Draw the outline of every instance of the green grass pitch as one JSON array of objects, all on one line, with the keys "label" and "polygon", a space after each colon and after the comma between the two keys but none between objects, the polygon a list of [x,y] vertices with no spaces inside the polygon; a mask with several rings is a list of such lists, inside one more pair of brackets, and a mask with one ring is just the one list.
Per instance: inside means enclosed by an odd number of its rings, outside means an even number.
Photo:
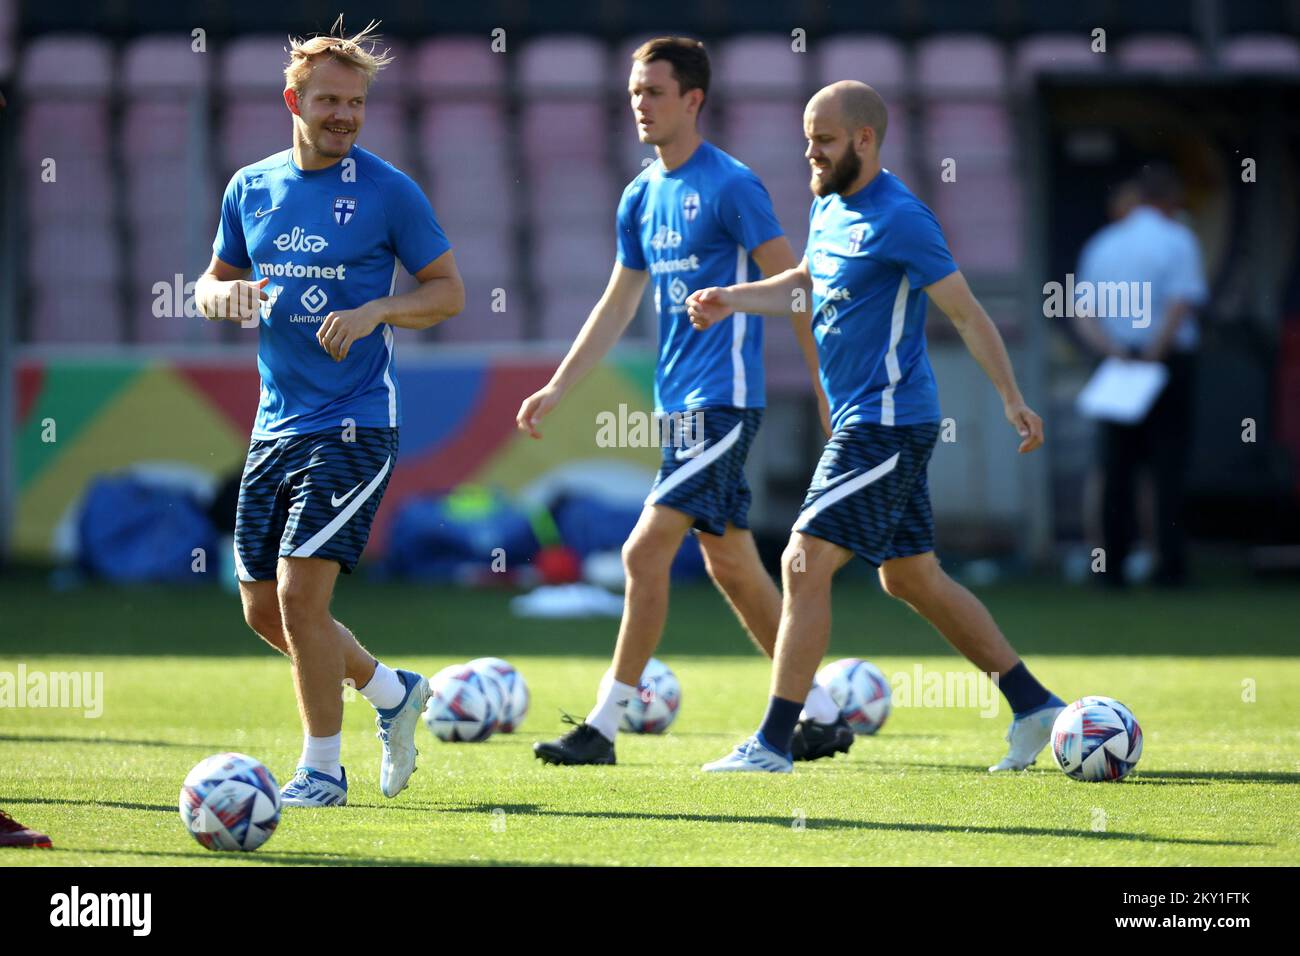
[{"label": "green grass pitch", "polygon": [[[680,717],[665,737],[620,736],[616,768],[545,767],[531,756],[531,743],[560,733],[559,709],[585,714],[609,657],[616,621],[524,622],[509,616],[506,592],[467,592],[343,579],[334,610],[386,662],[429,672],[480,654],[506,656],[524,673],[534,696],[522,731],[477,744],[442,744],[422,729],[420,767],[407,791],[391,802],[378,794],[373,712],[360,696],[345,707],[344,760],[350,775],[349,807],[284,813],[278,832],[255,854],[217,854],[202,849],[183,831],[175,805],[181,780],[192,765],[215,751],[239,750],[263,760],[282,783],[292,770],[300,739],[288,665],[243,628],[236,598],[213,589],[116,591],[100,586],[54,594],[38,576],[17,574],[0,580],[0,671],[103,671],[105,708],[98,719],[59,709],[0,709],[0,807],[53,837],[54,851],[0,851],[0,865],[380,864],[1300,865],[1300,596],[1292,586],[1235,585],[1175,595],[1140,593],[1118,597],[1030,582],[979,591],[1036,674],[1067,699],[1098,692],[1127,702],[1143,726],[1146,748],[1135,774],[1119,784],[1082,784],[1060,774],[1047,753],[1025,774],[989,776],[984,769],[1003,754],[1008,711],[982,718],[977,707],[897,707],[878,736],[858,739],[849,756],[798,765],[793,776],[705,776],[697,770],[752,731],[765,706],[770,665],[749,647],[719,597],[706,586],[676,587],[661,656],[676,671],[685,689]],[[858,572],[838,583],[831,657],[866,656],[886,672],[970,670],[926,625]]]}]

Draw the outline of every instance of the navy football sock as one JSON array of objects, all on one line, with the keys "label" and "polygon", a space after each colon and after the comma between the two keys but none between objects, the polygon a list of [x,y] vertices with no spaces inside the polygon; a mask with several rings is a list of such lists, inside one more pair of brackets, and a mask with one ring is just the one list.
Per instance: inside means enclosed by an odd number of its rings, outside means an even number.
[{"label": "navy football sock", "polygon": [[1052,695],[1029,671],[1022,660],[1014,667],[1001,675],[998,685],[1016,717],[1020,716],[1039,707],[1048,702]]},{"label": "navy football sock", "polygon": [[803,701],[792,701],[774,696],[769,698],[769,705],[759,730],[764,743],[770,748],[789,757],[793,733],[803,707]]}]

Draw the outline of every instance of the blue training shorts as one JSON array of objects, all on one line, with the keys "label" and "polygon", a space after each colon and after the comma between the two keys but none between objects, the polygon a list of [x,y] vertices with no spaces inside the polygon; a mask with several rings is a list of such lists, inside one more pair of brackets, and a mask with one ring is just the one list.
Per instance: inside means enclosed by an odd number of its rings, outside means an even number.
[{"label": "blue training shorts", "polygon": [[763,408],[712,407],[680,413],[686,439],[663,443],[662,463],[653,487],[645,503],[665,505],[693,517],[695,529],[716,535],[724,535],[728,523],[745,530],[749,527],[747,516],[752,497],[744,472],[746,456],[762,420]]}]

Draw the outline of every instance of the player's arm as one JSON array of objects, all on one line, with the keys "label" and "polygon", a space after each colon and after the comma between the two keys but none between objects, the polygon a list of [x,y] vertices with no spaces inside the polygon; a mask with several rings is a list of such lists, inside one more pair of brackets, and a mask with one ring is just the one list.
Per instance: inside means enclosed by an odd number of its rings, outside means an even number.
[{"label": "player's arm", "polygon": [[211,320],[228,319],[234,321],[243,322],[256,316],[260,307],[260,301],[270,298],[263,289],[269,280],[265,277],[257,282],[247,281],[252,269],[238,267],[224,261],[214,255],[205,271],[197,280],[195,286],[195,302],[200,313]]},{"label": "player's arm", "polygon": [[541,419],[558,403],[565,393],[603,359],[624,332],[634,317],[648,280],[648,272],[626,267],[616,262],[604,293],[592,310],[573,344],[547,385],[523,401],[517,415],[517,427],[535,438],[541,438],[537,426]]},{"label": "player's arm", "polygon": [[1044,444],[1042,419],[1027,406],[1017,384],[1011,362],[1000,333],[981,305],[977,301],[960,271],[955,271],[924,288],[930,298],[953,323],[969,351],[992,381],[1003,401],[1005,414],[1022,439],[1019,451],[1024,453],[1034,450]]},{"label": "player's arm", "polygon": [[[816,344],[812,331],[811,318],[807,295],[800,297],[792,295],[787,304],[785,311],[789,316],[794,333],[812,381],[814,393],[817,400],[820,420],[827,437],[831,434],[829,406],[820,381]],[[765,277],[773,277],[798,268],[799,264],[787,239],[783,235],[765,242],[753,249],[751,254]],[[803,298],[803,303],[797,302],[795,298]],[[794,308],[802,303],[802,309]]]},{"label": "player's arm", "polygon": [[711,287],[694,291],[687,299],[688,313],[693,326],[699,330],[706,329],[737,311],[766,315],[785,315],[793,313],[796,306],[802,305],[806,312],[812,289],[806,258],[796,266],[762,280],[725,287]]},{"label": "player's arm", "polygon": [[465,303],[464,287],[452,252],[448,250],[414,274],[419,287],[407,293],[379,298],[354,309],[328,312],[317,334],[318,343],[337,361],[345,359],[352,344],[370,334],[382,323],[404,328],[419,330],[434,326],[462,311]]}]

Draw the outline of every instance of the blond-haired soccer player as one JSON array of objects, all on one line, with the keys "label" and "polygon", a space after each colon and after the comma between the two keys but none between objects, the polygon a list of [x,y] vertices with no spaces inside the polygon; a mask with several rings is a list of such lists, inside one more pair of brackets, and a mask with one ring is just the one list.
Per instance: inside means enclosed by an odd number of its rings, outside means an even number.
[{"label": "blond-haired soccer player", "polygon": [[[614,741],[620,719],[661,636],[667,614],[670,565],[687,531],[696,530],[708,571],[756,644],[771,657],[780,613],[780,596],[760,561],[746,518],[751,494],[742,469],[765,407],[761,321],[738,313],[703,335],[692,331],[686,313],[686,294],[706,286],[784,272],[797,263],[761,182],[746,166],[700,137],[696,123],[708,92],[711,67],[702,43],[689,38],[663,37],[648,41],[634,53],[628,93],[641,142],[655,145],[658,158],[625,188],[617,213],[617,260],[607,287],[549,384],[522,402],[517,427],[539,438],[538,423],[609,350],[630,323],[647,283],[652,281],[659,320],[659,351],[655,387],[657,411],[678,427],[664,444],[660,472],[623,551],[626,580],[625,607],[613,660],[612,680],[602,684],[589,717],[560,739],[534,745],[537,757],[555,764],[614,764]],[[799,756],[810,759],[847,750],[854,738],[824,689],[804,687],[815,721],[799,739]],[[806,316],[795,328],[815,379],[815,356]],[[788,304],[772,311],[788,316]]]},{"label": "blond-haired soccer player", "polygon": [[926,468],[940,428],[940,410],[924,334],[927,297],[948,316],[1002,398],[1007,419],[1020,436],[1019,452],[1029,453],[1043,444],[1042,421],[1024,402],[999,333],[970,290],[952,258],[936,218],[892,173],[881,168],[879,150],[888,125],[884,102],[867,84],[844,80],[820,90],[805,107],[804,128],[814,196],[806,256],[798,266],[764,281],[700,290],[687,301],[694,326],[705,331],[735,311],[777,312],[799,289],[810,295],[822,384],[831,406],[833,433],[824,450],[783,557],[783,607],[768,710],[760,728],[729,755],[702,768],[707,771],[790,772],[792,738],[806,689],[829,644],[832,577],[856,554],[877,568],[883,590],[909,604],[982,671],[996,677],[1013,713],[1008,753],[991,771],[1020,770],[1035,762],[1064,703],[1032,677],[980,601],[944,573],[936,559]]},{"label": "blond-haired soccer player", "polygon": [[[390,798],[404,789],[415,767],[414,733],[430,690],[423,676],[379,664],[329,612],[338,572],[354,570],[397,457],[400,408],[393,358],[393,327],[427,329],[462,310],[464,291],[449,244],[425,196],[408,176],[357,145],[370,82],[391,59],[375,47],[374,24],[355,36],[345,37],[340,16],[334,34],[291,40],[283,97],[292,121],[292,147],[238,170],[225,191],[212,260],[195,293],[207,317],[259,323],[261,396],[238,499],[235,554],[245,620],[263,639],[290,658],[305,738],[296,773],[281,793],[289,806],[328,806],[346,803],[347,779],[340,762],[343,680],[348,679],[375,706],[381,743],[380,790]],[[393,296],[398,261],[419,281],[418,289]]]}]

